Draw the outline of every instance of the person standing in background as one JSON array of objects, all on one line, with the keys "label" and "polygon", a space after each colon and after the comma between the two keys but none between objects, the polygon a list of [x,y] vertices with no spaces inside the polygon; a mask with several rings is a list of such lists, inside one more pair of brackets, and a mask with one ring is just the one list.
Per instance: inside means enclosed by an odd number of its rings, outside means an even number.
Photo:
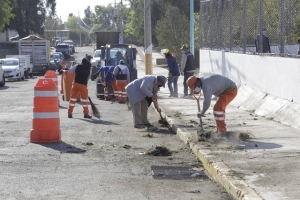
[{"label": "person standing in background", "polygon": [[182,51],[183,49],[183,53],[181,61],[181,67],[180,69],[181,73],[184,77],[183,86],[184,84],[184,95],[183,97],[193,96],[193,94],[191,92],[189,95],[188,91],[188,87],[186,82],[189,77],[193,76],[195,72],[194,55],[190,52],[189,47],[187,44],[184,44],[181,48]]},{"label": "person standing in background", "polygon": [[257,53],[271,53],[270,45],[269,40],[269,39],[266,35],[266,28],[262,28],[262,48],[263,48],[261,52],[260,47],[261,49],[260,42],[260,34],[257,35],[254,42],[255,42],[256,50]]},{"label": "person standing in background", "polygon": [[165,57],[167,60],[168,68],[169,72],[168,77],[168,87],[170,92],[170,96],[168,97],[178,97],[178,87],[177,82],[180,75],[180,73],[178,65],[175,57],[172,56],[169,49],[166,49],[164,53]]}]

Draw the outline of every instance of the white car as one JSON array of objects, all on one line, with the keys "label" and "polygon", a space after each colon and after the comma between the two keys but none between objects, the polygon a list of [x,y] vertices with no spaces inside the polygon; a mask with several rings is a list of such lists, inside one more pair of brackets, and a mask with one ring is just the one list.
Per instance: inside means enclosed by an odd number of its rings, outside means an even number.
[{"label": "white car", "polygon": [[5,84],[4,71],[2,67],[2,62],[4,62],[0,60],[0,86],[4,86]]},{"label": "white car", "polygon": [[12,80],[24,80],[24,66],[20,64],[19,59],[15,58],[4,58],[0,60],[2,61],[2,67],[4,71],[4,75],[5,79]]},{"label": "white car", "polygon": [[101,50],[96,50],[94,53],[93,57],[91,61],[92,67],[99,67],[97,68],[101,67]]}]

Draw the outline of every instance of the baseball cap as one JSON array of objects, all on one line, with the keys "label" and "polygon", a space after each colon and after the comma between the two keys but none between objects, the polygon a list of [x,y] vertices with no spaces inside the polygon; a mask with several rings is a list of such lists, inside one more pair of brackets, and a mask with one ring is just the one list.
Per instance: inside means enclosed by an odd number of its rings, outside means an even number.
[{"label": "baseball cap", "polygon": [[189,48],[188,44],[183,44],[185,45],[182,45],[181,49],[180,47],[181,51],[183,49],[188,49]]},{"label": "baseball cap", "polygon": [[159,81],[164,84],[161,86],[165,87],[165,82],[166,84],[167,78],[164,76],[157,76],[157,81]]}]

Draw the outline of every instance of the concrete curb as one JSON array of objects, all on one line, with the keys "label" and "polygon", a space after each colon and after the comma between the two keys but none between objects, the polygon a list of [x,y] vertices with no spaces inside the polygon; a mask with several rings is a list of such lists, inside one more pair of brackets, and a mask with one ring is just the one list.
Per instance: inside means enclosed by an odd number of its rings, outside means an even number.
[{"label": "concrete curb", "polygon": [[[190,147],[191,150],[202,163],[204,168],[215,181],[222,185],[231,196],[236,200],[263,200],[263,198],[258,195],[254,190],[238,177],[234,176],[231,169],[223,162],[214,162],[211,156],[212,152],[209,149],[195,143],[195,137],[193,140],[193,135],[188,131],[186,131],[178,126],[176,120],[169,117],[162,111],[161,113],[163,118],[167,121],[172,129],[183,142]],[[152,105],[152,108],[155,109],[154,105]]]}]

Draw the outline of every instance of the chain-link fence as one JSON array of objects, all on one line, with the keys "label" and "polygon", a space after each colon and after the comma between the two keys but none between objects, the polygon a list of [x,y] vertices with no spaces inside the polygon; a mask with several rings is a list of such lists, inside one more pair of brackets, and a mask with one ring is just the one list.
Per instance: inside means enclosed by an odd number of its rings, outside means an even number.
[{"label": "chain-link fence", "polygon": [[[300,5],[299,0],[214,0],[200,0],[200,36],[200,48],[205,49],[224,50],[233,52],[254,53],[263,53],[262,47],[264,42],[263,34],[267,36],[271,47],[270,52],[277,55],[297,55],[299,48],[298,39],[300,32]],[[255,38],[257,42],[255,47]]]}]

